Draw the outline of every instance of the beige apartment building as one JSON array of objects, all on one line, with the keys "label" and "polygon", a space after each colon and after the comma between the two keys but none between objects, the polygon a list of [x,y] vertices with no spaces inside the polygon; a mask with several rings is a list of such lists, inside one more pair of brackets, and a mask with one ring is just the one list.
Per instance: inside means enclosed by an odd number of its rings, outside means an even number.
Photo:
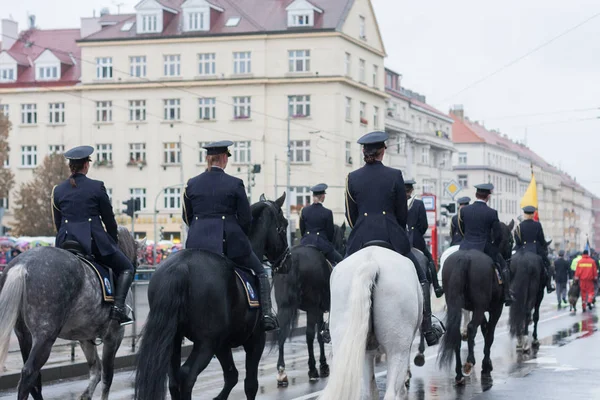
[{"label": "beige apartment building", "polygon": [[[105,181],[116,211],[123,208],[122,202],[132,197],[140,198],[142,207],[136,220],[136,234],[154,239],[154,215],[165,239],[180,240],[182,183],[205,169],[202,143],[226,139],[234,141],[228,172],[243,179],[253,202],[263,193],[270,198],[285,192],[289,134],[291,170],[289,199],[294,227],[299,209],[311,201],[309,187],[322,181],[330,185],[326,205],[332,209],[337,223],[343,222],[345,175],[362,164],[357,139],[369,130],[384,129],[386,111],[383,62],[385,51],[370,0],[271,0],[266,2],[223,0],[147,0],[137,4],[135,14],[112,15],[83,19],[81,28],[55,31],[30,28],[20,34],[15,22],[2,20],[2,47],[0,51],[0,105],[14,125],[10,137],[11,154],[8,167],[14,170],[18,183],[30,179],[34,169],[48,152],[61,152],[76,145],[89,144],[96,148],[92,177]],[[13,194],[4,203],[8,206],[4,223],[10,225]],[[129,218],[120,216],[120,223],[130,224]]]}]

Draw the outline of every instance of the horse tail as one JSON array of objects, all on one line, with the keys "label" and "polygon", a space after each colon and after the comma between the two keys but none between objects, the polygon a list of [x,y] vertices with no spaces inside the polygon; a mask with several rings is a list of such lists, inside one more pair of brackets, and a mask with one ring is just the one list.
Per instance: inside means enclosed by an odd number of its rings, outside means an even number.
[{"label": "horse tail", "polygon": [[470,259],[464,254],[457,255],[455,266],[450,267],[452,270],[445,296],[447,305],[446,328],[446,332],[443,336],[439,352],[439,363],[440,367],[450,367],[456,350],[460,345],[462,338],[460,330],[462,311],[465,305],[465,293],[467,281],[467,274],[470,263]]},{"label": "horse tail", "polygon": [[371,258],[356,271],[351,279],[349,291],[349,307],[347,312],[348,320],[337,349],[334,354],[334,366],[326,387],[319,400],[335,400],[339,399],[350,400],[359,399],[361,394],[361,387],[364,364],[364,358],[370,326],[372,299],[372,294],[380,267],[375,259]]},{"label": "horse tail", "polygon": [[187,264],[183,263],[162,266],[164,275],[154,278],[161,278],[159,285],[150,295],[150,311],[142,334],[142,338],[137,360],[137,371],[135,381],[135,400],[164,400],[166,393],[166,381],[168,369],[175,344],[175,340],[179,325],[184,315],[188,289],[189,273]]},{"label": "horse tail", "polygon": [[277,317],[280,325],[280,329],[278,335],[273,335],[271,341],[271,349],[279,343],[284,342],[290,337],[297,322],[298,308],[300,304],[300,266],[299,268],[300,257],[297,252],[292,251],[290,256],[286,262],[291,262],[291,266],[287,274],[273,274],[273,284],[275,291],[275,295],[277,306]]},{"label": "horse tail", "polygon": [[10,337],[17,320],[24,296],[27,271],[26,266],[21,263],[7,270],[4,284],[0,292],[0,371],[3,368],[8,352],[10,341]]},{"label": "horse tail", "polygon": [[520,334],[524,329],[527,317],[530,279],[530,264],[526,258],[522,256],[513,259],[515,274],[511,279],[511,286],[514,296],[514,301],[510,308],[509,317],[509,325],[510,335],[514,337]]}]

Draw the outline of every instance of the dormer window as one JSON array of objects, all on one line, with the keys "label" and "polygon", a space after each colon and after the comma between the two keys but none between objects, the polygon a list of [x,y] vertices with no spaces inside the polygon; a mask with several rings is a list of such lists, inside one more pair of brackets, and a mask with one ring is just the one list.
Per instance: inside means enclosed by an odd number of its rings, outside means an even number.
[{"label": "dormer window", "polygon": [[286,9],[288,16],[288,27],[310,27],[314,26],[315,18],[315,13],[323,13],[323,10],[316,7],[307,0],[294,0]]},{"label": "dormer window", "polygon": [[141,26],[140,33],[155,33],[159,32],[158,28],[158,24],[159,14],[148,14],[146,15],[141,15]]},{"label": "dormer window", "polygon": [[211,22],[211,16],[212,10],[222,13],[225,10],[212,4],[205,0],[186,0],[181,6],[183,13],[183,30],[187,32],[202,31],[206,32],[210,30]]},{"label": "dormer window", "polygon": [[17,74],[17,70],[16,66],[0,66],[0,82],[12,82],[16,81]]},{"label": "dormer window", "polygon": [[188,12],[186,18],[187,22],[186,31],[201,31],[205,30],[204,17],[205,13],[197,11],[192,12]]},{"label": "dormer window", "polygon": [[314,15],[314,11],[309,14],[304,14],[292,15],[292,25],[290,26],[312,26],[313,24],[312,17],[311,19],[311,14]]},{"label": "dormer window", "polygon": [[58,65],[36,65],[36,80],[58,80],[60,77],[60,69]]}]

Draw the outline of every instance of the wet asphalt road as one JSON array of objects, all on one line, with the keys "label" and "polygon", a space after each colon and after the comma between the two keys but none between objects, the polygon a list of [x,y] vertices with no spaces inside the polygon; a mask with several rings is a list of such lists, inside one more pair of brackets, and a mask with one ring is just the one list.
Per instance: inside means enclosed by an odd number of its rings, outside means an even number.
[{"label": "wet asphalt road", "polygon": [[[515,349],[516,342],[508,336],[505,324],[508,313],[506,309],[498,327],[492,353],[494,368],[492,375],[493,382],[481,381],[480,374],[483,344],[481,334],[477,336],[476,351],[477,362],[474,374],[468,378],[465,387],[455,387],[453,371],[440,371],[435,363],[437,347],[426,349],[426,365],[421,368],[412,366],[413,379],[407,399],[483,399],[487,400],[512,399],[600,399],[600,385],[595,384],[600,377],[600,335],[596,332],[598,321],[595,312],[574,315],[565,310],[557,311],[555,307],[554,296],[548,296],[542,307],[539,329],[541,347],[537,353],[530,356],[517,356]],[[326,380],[310,383],[307,374],[307,354],[303,338],[296,338],[287,344],[287,371],[290,381],[289,387],[277,389],[275,377],[276,373],[277,352],[266,349],[261,363],[259,399],[282,400],[305,400],[316,399]],[[211,399],[218,394],[222,386],[222,375],[218,362],[214,360],[199,377],[194,390],[194,399]],[[44,398],[48,400],[76,400],[88,383],[83,380],[54,383],[44,387]],[[134,371],[125,371],[116,374],[111,394],[113,400],[132,399]],[[243,352],[235,352],[234,357],[240,372],[240,380],[229,399],[245,399],[243,392]],[[377,370],[378,384],[383,395],[385,387],[385,365],[378,365]],[[15,392],[2,392],[0,400],[16,399]],[[327,346],[327,354],[330,359],[330,348]],[[462,350],[466,358],[466,344]],[[100,398],[98,389],[94,398]]]}]

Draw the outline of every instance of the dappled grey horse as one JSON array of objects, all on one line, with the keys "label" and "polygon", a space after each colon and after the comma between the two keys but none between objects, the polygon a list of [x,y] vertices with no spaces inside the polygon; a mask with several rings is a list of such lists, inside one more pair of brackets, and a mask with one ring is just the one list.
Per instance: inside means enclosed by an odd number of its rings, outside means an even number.
[{"label": "dappled grey horse", "polygon": [[[48,359],[53,345],[57,338],[79,341],[90,368],[90,382],[80,399],[91,400],[96,387],[102,378],[103,384],[102,399],[106,400],[113,380],[115,356],[124,335],[124,328],[109,318],[111,304],[103,302],[103,295],[96,272],[71,253],[62,249],[51,247],[39,247],[21,254],[8,265],[0,279],[0,370],[4,364],[8,351],[11,332],[14,326],[24,363],[18,388],[18,400],[26,400],[30,393],[34,400],[42,400],[41,369]],[[135,265],[137,245],[129,231],[123,227],[119,227],[119,246],[124,253]],[[95,342],[98,337],[104,344],[102,360],[98,356]]]}]

